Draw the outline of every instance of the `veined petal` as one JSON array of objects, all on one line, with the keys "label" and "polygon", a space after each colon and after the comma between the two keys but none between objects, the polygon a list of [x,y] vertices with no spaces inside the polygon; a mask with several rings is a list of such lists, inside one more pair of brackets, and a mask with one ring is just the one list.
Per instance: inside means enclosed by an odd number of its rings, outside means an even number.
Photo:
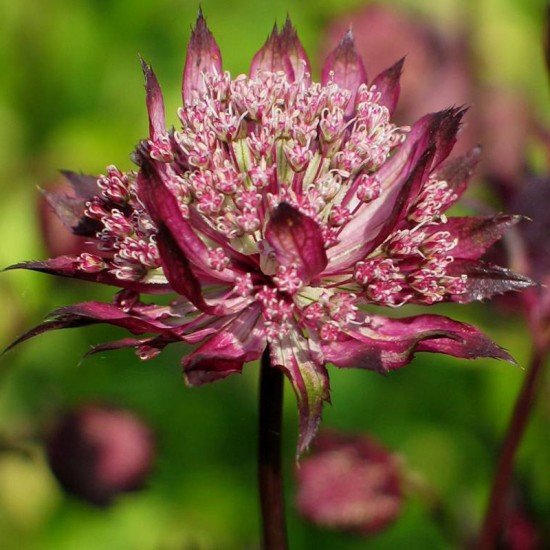
[{"label": "veined petal", "polygon": [[54,211],[57,216],[72,233],[79,236],[94,237],[98,231],[102,228],[101,224],[98,220],[94,220],[84,215],[87,199],[80,197],[73,197],[57,192],[50,192],[46,190],[41,190],[47,201]]},{"label": "veined petal", "polygon": [[288,15],[284,26],[280,34],[280,41],[282,49],[286,51],[288,59],[293,69],[295,81],[301,81],[308,87],[311,83],[311,68],[309,59],[302,44],[299,39],[295,28],[292,24]]},{"label": "veined petal", "polygon": [[217,299],[212,302],[207,302],[203,294],[201,282],[192,269],[188,259],[171,233],[165,226],[161,225],[159,229],[157,243],[164,271],[171,286],[175,291],[185,297],[198,309],[210,315],[227,315],[239,311],[248,305],[252,299],[237,297],[232,300]]},{"label": "veined petal", "polygon": [[434,136],[434,143],[436,147],[436,153],[432,168],[435,169],[449,156],[456,142],[458,133],[462,124],[462,120],[468,108],[460,107],[453,107],[442,112],[441,122]]},{"label": "veined petal", "polygon": [[201,284],[191,268],[189,261],[180,248],[169,229],[162,225],[159,228],[157,240],[158,248],[164,271],[171,286],[175,291],[188,299],[199,309],[208,313],[212,313],[206,303],[202,294]]},{"label": "veined petal", "polygon": [[481,151],[481,147],[475,147],[466,154],[462,156],[446,160],[437,170],[437,178],[446,181],[449,186],[454,192],[456,196],[456,201],[461,196],[466,189],[470,181],[473,176],[480,159]]},{"label": "veined petal", "polygon": [[75,192],[76,196],[85,199],[89,199],[96,195],[98,191],[97,178],[96,176],[84,174],[80,174],[69,170],[60,170],[63,175],[70,183]]},{"label": "veined petal", "polygon": [[279,70],[283,70],[286,74],[288,70],[288,65],[284,63],[284,59],[279,58],[282,52],[279,52],[278,40],[279,32],[276,24],[275,24],[270,35],[269,35],[261,49],[254,55],[250,68],[250,76],[253,78],[263,71],[272,71],[274,66],[278,66]]},{"label": "veined petal", "polygon": [[271,360],[274,368],[281,368],[290,381],[297,398],[298,403],[300,420],[299,425],[298,456],[306,450],[316,435],[320,421],[323,403],[330,401],[329,379],[327,371],[323,364],[315,361],[315,354],[311,352],[306,339],[301,336],[299,327],[293,326],[287,335],[280,337],[279,340],[270,344]]},{"label": "veined petal", "polygon": [[345,226],[339,234],[339,243],[327,250],[327,254],[329,261],[325,274],[336,272],[349,267],[364,258],[366,254],[373,250],[386,238],[388,234],[396,225],[399,219],[415,196],[413,190],[417,190],[425,179],[435,152],[434,148],[426,150],[411,171],[407,168],[403,169],[401,176],[392,187],[386,188],[380,196],[358,212]]},{"label": "veined petal", "polygon": [[278,262],[284,266],[297,265],[298,272],[306,284],[323,271],[327,264],[327,258],[324,247],[324,241],[320,227],[316,222],[287,203],[283,202],[275,208],[267,225],[265,233],[267,242],[273,247]]},{"label": "veined petal", "polygon": [[288,16],[282,31],[278,31],[277,26],[274,27],[264,45],[255,55],[252,61],[250,69],[250,76],[254,79],[261,71],[276,72],[281,71],[285,73],[289,82],[299,81],[303,81],[305,85],[309,85],[311,81],[310,76],[311,71],[309,59],[298,37],[295,29]]},{"label": "veined petal", "polygon": [[223,331],[228,324],[230,324],[235,317],[235,315],[229,315],[221,317],[217,317],[202,313],[197,317],[184,325],[178,326],[175,330],[181,338],[181,339],[190,344],[198,344],[210,336]]},{"label": "veined petal", "polygon": [[410,133],[398,152],[381,167],[377,175],[382,185],[382,192],[378,198],[359,207],[350,221],[343,228],[339,235],[339,242],[327,250],[329,262],[326,273],[332,273],[348,267],[363,258],[366,252],[375,248],[385,237],[388,229],[398,223],[400,216],[404,215],[408,207],[416,198],[415,191],[432,168],[448,154],[449,144],[454,140],[450,136],[458,131],[462,110],[451,109],[423,117],[414,125]]},{"label": "veined petal", "polygon": [[114,305],[100,302],[90,301],[60,308],[54,311],[49,315],[47,320],[28,331],[18,338],[3,351],[7,351],[22,342],[49,331],[67,328],[73,328],[102,323],[113,325],[126,329],[134,334],[155,333],[171,336],[172,341],[179,340],[170,326],[157,319],[140,317],[126,312]]},{"label": "veined petal", "polygon": [[453,108],[426,115],[419,119],[413,126],[399,150],[382,166],[377,174],[384,187],[392,186],[395,180],[406,166],[414,166],[427,149],[435,147],[438,152],[432,166],[432,170],[447,157],[456,139],[456,135],[459,129],[464,110]]},{"label": "veined petal", "polygon": [[18,269],[25,269],[66,277],[105,284],[142,293],[151,294],[163,294],[171,292],[173,290],[164,277],[162,277],[162,282],[154,282],[136,281],[118,278],[114,275],[106,271],[102,271],[94,273],[86,272],[77,268],[78,256],[70,256],[66,255],[42,261],[34,261],[22,262],[5,268],[5,270]]},{"label": "veined petal", "polygon": [[400,93],[400,81],[403,69],[405,58],[402,58],[393,65],[376,76],[372,83],[376,88],[377,92],[381,93],[379,104],[386,107],[391,115],[395,111],[398,101]]},{"label": "veined petal", "polygon": [[142,168],[138,175],[138,186],[140,190],[140,194],[155,222],[159,226],[164,226],[190,263],[215,280],[222,282],[234,281],[236,272],[228,267],[220,271],[213,269],[208,263],[208,248],[195,232],[188,220],[184,219],[174,196],[168,187],[169,175],[163,172],[164,165],[159,166],[150,162],[146,153],[140,152]]},{"label": "veined petal", "polygon": [[326,60],[322,70],[321,82],[324,86],[332,80],[342,88],[351,92],[351,96],[345,111],[346,115],[353,113],[355,106],[355,99],[357,91],[360,85],[367,82],[367,73],[362,60],[355,47],[351,30],[348,30],[339,44],[329,55]]},{"label": "veined petal", "polygon": [[522,216],[500,215],[481,217],[457,217],[449,218],[444,225],[428,227],[426,231],[427,235],[439,231],[449,232],[452,238],[458,239],[458,243],[452,250],[452,254],[454,258],[476,260],[493,244],[500,239],[506,230],[520,221]]},{"label": "veined petal", "polygon": [[361,368],[384,373],[407,365],[417,351],[438,352],[457,357],[472,359],[480,357],[489,357],[514,362],[510,355],[473,326],[436,315],[423,315],[400,319],[390,319],[377,316],[369,316],[365,324],[353,331],[349,331],[337,341],[326,343],[323,348],[326,359],[338,367],[347,368]]},{"label": "veined petal", "polygon": [[456,260],[447,266],[447,275],[454,276],[466,275],[467,279],[465,284],[466,288],[465,292],[453,296],[453,300],[462,303],[466,303],[476,300],[481,300],[510,291],[517,291],[537,286],[539,284],[527,277],[513,272],[506,268],[479,261],[461,260]]},{"label": "veined petal", "polygon": [[146,102],[149,119],[149,135],[151,140],[155,141],[167,134],[166,130],[164,102],[161,89],[155,74],[150,66],[141,58],[142,69],[145,77],[146,97]]},{"label": "veined petal", "polygon": [[222,74],[222,60],[220,50],[210,30],[209,30],[201,10],[199,12],[194,28],[193,28],[188,46],[183,78],[182,94],[184,104],[192,100],[194,92],[202,93],[205,89],[205,83],[202,74],[209,73]]},{"label": "veined petal", "polygon": [[220,331],[200,347],[183,359],[182,365],[185,379],[188,385],[195,386],[216,381],[234,373],[241,372],[244,363],[258,359],[264,351],[266,344],[265,334],[263,330],[263,319],[260,314],[259,306],[255,306],[244,311],[238,315]]},{"label": "veined petal", "polygon": [[89,349],[83,356],[81,361],[85,360],[89,356],[108,351],[113,351],[121,349],[135,348],[138,354],[141,359],[151,359],[159,353],[169,344],[178,340],[175,338],[162,335],[148,338],[125,338],[110,342],[93,345]]}]

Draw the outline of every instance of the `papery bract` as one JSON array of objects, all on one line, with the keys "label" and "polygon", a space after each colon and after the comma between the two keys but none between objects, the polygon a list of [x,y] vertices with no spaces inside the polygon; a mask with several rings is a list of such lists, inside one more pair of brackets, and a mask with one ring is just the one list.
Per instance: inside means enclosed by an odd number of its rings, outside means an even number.
[{"label": "papery bract", "polygon": [[[370,81],[349,33],[327,60],[320,83],[311,80],[309,61],[289,20],[281,31],[275,29],[253,60],[250,74],[233,77],[223,69],[220,50],[200,13],[188,47],[178,128],[166,128],[162,92],[152,69],[143,62],[150,133],[135,149],[136,172],[122,172],[112,165],[98,178],[68,174],[76,194],[50,201],[69,226],[95,243],[95,251],[14,266],[112,285],[121,288],[112,305],[89,302],[59,309],[47,321],[21,337],[19,341],[48,330],[103,322],[125,328],[137,336],[97,346],[90,352],[134,346],[142,359],[150,359],[172,342],[185,342],[198,346],[182,362],[185,379],[191,386],[213,381],[241,371],[244,363],[258,359],[269,345],[272,364],[284,372],[296,393],[300,414],[299,453],[305,449],[315,435],[324,402],[329,400],[328,361],[342,367],[359,367],[383,372],[406,365],[418,350],[469,358],[484,356],[511,360],[510,356],[473,327],[435,315],[390,320],[368,310],[372,306],[430,305],[441,302],[465,302],[532,285],[529,279],[478,261],[485,251],[516,218],[448,218],[445,214],[467,186],[479,156],[477,148],[465,156],[448,160],[465,110],[454,108],[424,116],[410,128],[395,126],[390,118],[398,99],[402,60]],[[140,295],[174,294],[169,306],[143,302]]]}]

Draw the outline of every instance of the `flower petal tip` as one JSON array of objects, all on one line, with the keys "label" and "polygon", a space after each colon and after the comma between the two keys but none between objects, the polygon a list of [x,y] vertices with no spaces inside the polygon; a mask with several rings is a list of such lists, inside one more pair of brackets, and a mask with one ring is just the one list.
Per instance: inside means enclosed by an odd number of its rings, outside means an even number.
[{"label": "flower petal tip", "polygon": [[361,57],[356,50],[351,29],[349,29],[344,36],[338,45],[328,56],[323,67],[321,81],[324,86],[332,80],[342,88],[351,92],[351,96],[346,109],[346,115],[350,115],[353,111],[355,103],[355,95],[360,85],[367,82],[367,73]]},{"label": "flower petal tip", "polygon": [[151,66],[140,56],[140,61],[145,79],[146,97],[146,102],[149,119],[149,133],[151,141],[156,142],[166,135],[165,116],[164,103],[161,88],[157,78]]},{"label": "flower petal tip", "polygon": [[204,74],[222,74],[222,61],[221,52],[206,22],[201,9],[199,11],[195,25],[191,32],[191,36],[189,41],[183,79],[182,92],[184,104],[188,101],[192,99],[194,92],[200,92],[205,89]]},{"label": "flower petal tip", "polygon": [[373,81],[372,83],[380,94],[380,104],[386,107],[391,115],[396,109],[400,93],[400,81],[405,61],[405,57],[403,57],[393,65],[379,74]]},{"label": "flower petal tip", "polygon": [[310,75],[311,71],[309,59],[298,37],[297,32],[292,23],[288,14],[285,23],[280,32],[275,22],[271,33],[262,47],[253,58],[250,69],[250,74],[253,78],[263,71],[274,72],[280,71],[284,72],[289,82],[302,81],[308,86],[310,82]]}]

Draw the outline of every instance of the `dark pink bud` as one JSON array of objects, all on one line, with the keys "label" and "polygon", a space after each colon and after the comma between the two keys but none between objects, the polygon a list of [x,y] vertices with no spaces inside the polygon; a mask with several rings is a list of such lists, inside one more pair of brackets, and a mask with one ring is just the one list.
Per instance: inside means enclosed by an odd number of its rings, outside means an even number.
[{"label": "dark pink bud", "polygon": [[401,510],[403,498],[398,458],[369,437],[344,435],[334,432],[324,432],[314,442],[312,454],[301,462],[296,474],[298,482],[297,507],[302,516],[320,526],[368,535],[383,529],[397,518]]},{"label": "dark pink bud", "polygon": [[69,412],[63,417],[50,435],[47,442],[47,452],[50,465],[55,476],[66,491],[93,504],[102,506],[110,504],[120,493],[141,489],[151,468],[155,453],[155,444],[151,430],[130,411],[99,405],[88,405]]}]

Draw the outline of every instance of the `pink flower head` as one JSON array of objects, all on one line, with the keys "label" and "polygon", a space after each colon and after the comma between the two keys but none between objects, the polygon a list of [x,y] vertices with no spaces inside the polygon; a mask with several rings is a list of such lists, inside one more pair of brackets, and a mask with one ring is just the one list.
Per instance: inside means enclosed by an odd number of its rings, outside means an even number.
[{"label": "pink flower head", "polygon": [[[502,215],[484,218],[447,218],[444,213],[464,191],[478,159],[478,150],[448,161],[464,110],[455,108],[424,116],[410,128],[398,127],[390,121],[398,96],[402,61],[370,80],[348,32],[324,65],[320,82],[312,81],[308,58],[290,21],[274,32],[253,59],[249,74],[233,77],[223,69],[220,50],[200,13],[188,47],[178,128],[167,129],[161,90],[152,69],[143,62],[150,133],[137,147],[134,156],[138,171],[125,173],[112,166],[91,185],[88,177],[69,175],[76,190],[66,209],[74,227],[95,242],[96,251],[14,266],[108,284],[121,288],[113,303],[85,302],[54,311],[50,319],[23,335],[19,341],[52,329],[107,323],[130,330],[136,336],[94,347],[91,352],[134,346],[142,359],[150,359],[170,343],[184,341],[197,347],[181,361],[185,379],[190,386],[215,381],[242,370],[244,363],[258,359],[268,346],[272,364],[286,374],[296,394],[300,413],[299,451],[304,451],[317,431],[323,403],[330,399],[327,363],[384,372],[407,365],[417,350],[470,358],[484,356],[512,360],[508,354],[473,327],[434,314],[392,320],[374,312],[372,306],[478,301],[499,292],[531,286],[530,280],[478,259],[516,218]],[[175,297],[168,306],[141,300],[143,295],[167,294]]]},{"label": "pink flower head", "polygon": [[374,440],[364,435],[347,435],[332,431],[323,431],[315,441],[311,454],[302,461],[296,472],[298,487],[296,502],[299,513],[306,519],[322,527],[354,532],[363,535],[370,535],[385,528],[399,516],[404,498],[401,465],[398,456],[390,453]]},{"label": "pink flower head", "polygon": [[143,487],[152,468],[156,447],[152,431],[144,422],[130,411],[99,404],[88,404],[69,411],[61,417],[49,436],[46,443],[48,460],[55,476],[66,491],[82,499],[99,506],[109,505],[119,494],[137,490]]}]

